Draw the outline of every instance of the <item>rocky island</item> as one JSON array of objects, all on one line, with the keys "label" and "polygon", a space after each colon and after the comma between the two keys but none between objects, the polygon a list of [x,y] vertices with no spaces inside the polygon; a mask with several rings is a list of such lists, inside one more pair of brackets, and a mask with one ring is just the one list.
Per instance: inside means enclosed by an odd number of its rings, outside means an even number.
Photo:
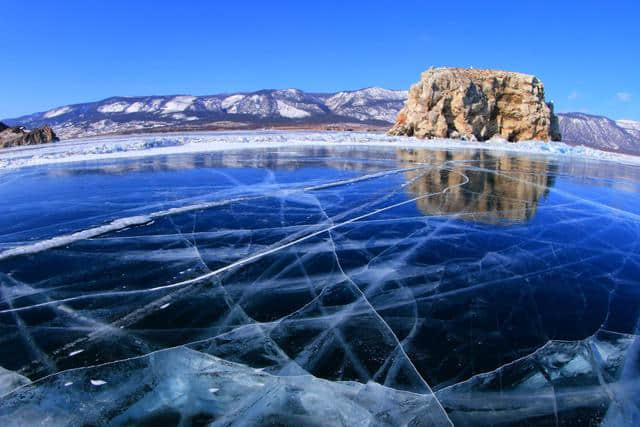
[{"label": "rocky island", "polygon": [[55,142],[59,140],[58,138],[50,126],[46,125],[29,131],[21,126],[10,127],[1,122],[0,123],[0,148],[13,147],[13,146],[30,145],[42,144],[46,143]]},{"label": "rocky island", "polygon": [[455,68],[431,68],[422,74],[420,81],[411,87],[408,99],[403,109],[399,112],[396,121],[389,134],[412,136],[423,138],[455,138],[484,141],[493,138],[498,138],[510,141],[531,140],[556,141],[561,139],[557,118],[554,114],[552,104],[545,102],[543,83],[533,75],[494,70]]}]

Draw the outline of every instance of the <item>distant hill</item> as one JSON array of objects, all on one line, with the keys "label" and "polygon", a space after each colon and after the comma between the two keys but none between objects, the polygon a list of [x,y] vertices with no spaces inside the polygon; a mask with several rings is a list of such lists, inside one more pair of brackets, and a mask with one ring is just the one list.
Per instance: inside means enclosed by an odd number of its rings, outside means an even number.
[{"label": "distant hill", "polygon": [[[101,101],[63,106],[44,112],[3,120],[6,124],[24,126],[31,129],[49,125],[61,139],[101,135],[162,131],[277,128],[346,129],[385,131],[390,128],[407,98],[408,92],[372,87],[358,90],[333,93],[309,93],[296,89],[274,90],[201,96],[180,95],[133,97],[113,97]],[[640,155],[640,122],[625,120],[615,121],[605,117],[580,113],[558,113],[563,142],[576,145],[582,145],[603,150]]]},{"label": "distant hill", "polygon": [[640,155],[640,122],[625,120],[617,121],[617,122],[606,117],[581,113],[562,113],[558,115],[560,128],[562,135],[562,140],[570,144],[583,145],[602,150],[618,152],[629,154]]},{"label": "distant hill", "polygon": [[263,90],[255,92],[198,96],[176,95],[172,96],[114,97],[96,102],[62,106],[48,111],[5,120],[9,124],[31,128],[50,124],[61,139],[109,134],[148,131],[222,129],[243,129],[259,127],[317,127],[341,124],[345,127],[352,125],[386,129],[402,107],[408,92],[374,88],[366,89],[333,93],[307,93],[297,89],[275,90]]}]

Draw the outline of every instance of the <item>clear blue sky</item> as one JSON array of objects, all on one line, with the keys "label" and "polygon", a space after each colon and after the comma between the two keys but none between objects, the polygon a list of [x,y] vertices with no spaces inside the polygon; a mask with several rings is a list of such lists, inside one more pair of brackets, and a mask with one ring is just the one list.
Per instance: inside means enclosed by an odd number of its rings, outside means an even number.
[{"label": "clear blue sky", "polygon": [[419,78],[419,73],[432,65],[503,69],[536,74],[545,83],[548,99],[554,99],[558,111],[581,111],[621,118],[640,120],[640,1],[443,1],[213,1],[60,0],[56,1],[1,0],[0,117],[11,117],[72,103],[93,101],[116,95],[200,94],[294,87],[309,91],[333,91],[373,86],[404,89]]}]

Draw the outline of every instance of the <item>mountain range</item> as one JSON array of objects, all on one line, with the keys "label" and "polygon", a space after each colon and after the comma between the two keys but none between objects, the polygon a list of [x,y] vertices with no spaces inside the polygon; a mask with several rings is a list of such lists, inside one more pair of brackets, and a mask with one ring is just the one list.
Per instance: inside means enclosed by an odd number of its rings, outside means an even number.
[{"label": "mountain range", "polygon": [[61,139],[110,134],[149,131],[220,129],[243,129],[277,127],[315,127],[342,125],[342,128],[352,125],[358,128],[388,128],[407,98],[407,92],[372,87],[360,90],[331,93],[307,93],[297,89],[273,90],[264,90],[248,93],[237,93],[200,96],[178,95],[171,96],[115,97],[95,102],[61,106],[45,112],[37,113],[3,121],[10,125],[22,125],[30,128],[50,124]]},{"label": "mountain range", "polygon": [[558,115],[560,128],[562,135],[562,140],[567,143],[577,145],[583,145],[607,151],[619,152],[627,154],[640,155],[640,122],[628,120],[621,120],[615,121],[606,117],[582,113],[564,113]]},{"label": "mountain range", "polygon": [[[9,125],[34,128],[50,125],[61,139],[113,134],[148,132],[200,130],[275,128],[302,128],[344,130],[366,130],[383,131],[389,128],[407,99],[408,92],[371,87],[358,90],[333,93],[308,93],[298,89],[268,90],[199,96],[183,95],[131,97],[114,97],[95,102],[61,106],[48,111],[2,120]],[[583,145],[603,150],[640,155],[640,122],[625,120],[615,121],[606,117],[580,113],[559,113],[558,117],[563,141],[575,145]]]}]

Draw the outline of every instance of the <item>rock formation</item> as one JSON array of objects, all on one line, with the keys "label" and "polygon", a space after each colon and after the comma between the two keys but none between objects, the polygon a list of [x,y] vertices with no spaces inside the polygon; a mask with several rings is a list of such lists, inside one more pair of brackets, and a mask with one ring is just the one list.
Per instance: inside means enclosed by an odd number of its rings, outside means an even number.
[{"label": "rock formation", "polygon": [[9,127],[0,121],[0,148],[24,145],[30,145],[41,144],[58,141],[59,139],[48,125],[28,131],[22,126]]},{"label": "rock formation", "polygon": [[543,84],[534,76],[519,73],[491,70],[452,68],[431,68],[422,74],[420,81],[411,87],[408,100],[398,115],[395,124],[389,132],[392,135],[404,135],[422,138],[458,138],[481,141],[496,137],[510,141],[529,140],[561,140],[558,123],[551,104],[545,103]]}]

